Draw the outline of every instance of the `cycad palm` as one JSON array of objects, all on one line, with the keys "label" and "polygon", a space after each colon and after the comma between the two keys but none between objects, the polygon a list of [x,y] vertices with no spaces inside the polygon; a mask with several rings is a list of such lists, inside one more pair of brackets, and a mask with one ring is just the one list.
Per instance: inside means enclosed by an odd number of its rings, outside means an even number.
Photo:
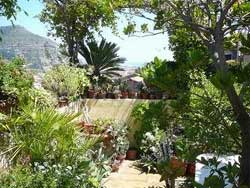
[{"label": "cycad palm", "polygon": [[91,80],[93,81],[93,77],[97,77],[100,84],[106,81],[110,81],[114,76],[120,76],[120,74],[116,71],[120,71],[124,70],[119,66],[125,62],[125,58],[122,58],[118,56],[119,46],[118,48],[116,43],[108,42],[104,39],[103,38],[99,45],[96,41],[88,42],[86,46],[83,42],[80,46],[80,48],[79,53],[83,56],[86,61],[87,65],[93,67],[93,72],[91,76]]}]

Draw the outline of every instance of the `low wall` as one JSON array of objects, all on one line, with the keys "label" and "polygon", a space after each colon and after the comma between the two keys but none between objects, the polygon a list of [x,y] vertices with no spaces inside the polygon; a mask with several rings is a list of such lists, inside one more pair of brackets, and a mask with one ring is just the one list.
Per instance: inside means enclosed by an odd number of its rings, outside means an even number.
[{"label": "low wall", "polygon": [[[133,118],[131,117],[131,113],[134,107],[138,104],[148,101],[153,102],[157,101],[158,100],[153,100],[133,99],[86,99],[86,103],[87,109],[90,119],[94,120],[95,119],[102,118],[106,119],[109,118],[118,120],[126,122],[129,128],[129,138],[131,147],[135,146],[134,135],[135,132],[140,128],[139,124],[135,122]],[[66,110],[66,111],[73,112],[83,112],[83,106],[81,102],[73,102]]]}]

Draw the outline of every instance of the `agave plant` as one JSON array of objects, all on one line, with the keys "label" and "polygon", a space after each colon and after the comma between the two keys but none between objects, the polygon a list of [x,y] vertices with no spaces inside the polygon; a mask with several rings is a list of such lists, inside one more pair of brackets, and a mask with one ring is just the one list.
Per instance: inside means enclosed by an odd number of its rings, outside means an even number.
[{"label": "agave plant", "polygon": [[104,39],[103,38],[99,45],[96,41],[89,42],[88,41],[87,46],[83,41],[80,46],[79,53],[83,56],[86,61],[88,67],[92,67],[93,69],[92,73],[90,76],[92,83],[96,80],[101,84],[105,82],[109,81],[113,79],[113,77],[118,77],[121,75],[117,72],[124,70],[119,66],[124,63],[126,59],[118,56],[119,46],[118,48],[116,43],[108,42]]}]

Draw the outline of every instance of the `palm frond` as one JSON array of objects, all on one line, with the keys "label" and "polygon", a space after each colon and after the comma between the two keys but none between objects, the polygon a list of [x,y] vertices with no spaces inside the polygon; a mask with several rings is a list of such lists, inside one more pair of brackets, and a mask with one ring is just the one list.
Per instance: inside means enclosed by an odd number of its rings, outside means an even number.
[{"label": "palm frond", "polygon": [[127,60],[124,58],[119,57],[118,53],[119,49],[115,43],[109,42],[108,42],[104,39],[102,39],[102,40],[99,44],[95,41],[90,42],[86,45],[83,43],[81,43],[80,49],[79,53],[84,57],[88,65],[90,65],[94,67],[93,75],[90,76],[94,77],[92,76],[98,76],[99,80],[103,78],[111,79],[111,78],[115,76],[119,76],[119,73],[115,72],[117,71],[123,71],[123,70],[120,66]]}]

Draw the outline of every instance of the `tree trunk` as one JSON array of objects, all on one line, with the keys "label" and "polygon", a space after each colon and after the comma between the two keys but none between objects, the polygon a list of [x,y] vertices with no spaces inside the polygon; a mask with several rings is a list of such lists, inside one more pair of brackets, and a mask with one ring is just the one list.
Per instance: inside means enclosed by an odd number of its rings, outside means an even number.
[{"label": "tree trunk", "polygon": [[239,183],[240,187],[246,186],[244,187],[249,188],[250,188],[250,119],[248,115],[244,117],[244,116],[238,118],[238,120],[237,120],[241,127],[242,150],[240,162],[240,166]]},{"label": "tree trunk", "polygon": [[[250,188],[250,117],[245,108],[244,105],[236,91],[233,85],[231,85],[225,89],[228,99],[232,107],[234,112],[235,118],[240,127],[241,133],[242,148],[241,153],[240,165],[239,184],[240,187]],[[225,57],[223,37],[217,36],[216,40],[214,40],[218,42],[211,48],[210,48],[213,54],[213,58],[216,64],[216,69],[221,71],[226,74],[228,70]]]}]

